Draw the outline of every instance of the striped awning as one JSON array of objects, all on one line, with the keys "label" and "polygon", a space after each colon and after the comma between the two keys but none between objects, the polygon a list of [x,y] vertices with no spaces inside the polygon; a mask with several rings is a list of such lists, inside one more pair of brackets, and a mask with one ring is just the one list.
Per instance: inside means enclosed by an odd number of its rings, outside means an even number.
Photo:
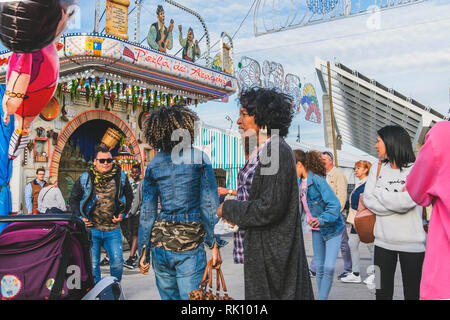
[{"label": "striped awning", "polygon": [[241,144],[241,140],[238,134],[225,130],[209,126],[202,124],[197,137],[194,143],[194,146],[200,148],[210,157],[213,169],[224,169],[227,173],[227,188],[237,190],[237,175],[240,169],[244,166],[246,162],[243,149]]}]

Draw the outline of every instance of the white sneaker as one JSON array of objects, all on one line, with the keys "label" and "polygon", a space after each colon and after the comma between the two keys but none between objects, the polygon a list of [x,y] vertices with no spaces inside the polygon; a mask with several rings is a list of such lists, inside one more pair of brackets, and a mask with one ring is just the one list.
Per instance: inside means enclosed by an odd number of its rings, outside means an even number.
[{"label": "white sneaker", "polygon": [[368,276],[364,281],[365,284],[370,285],[374,285],[375,283],[375,274],[372,274]]},{"label": "white sneaker", "polygon": [[354,273],[349,273],[347,276],[340,279],[342,282],[349,283],[361,283],[361,278],[360,276],[356,276]]}]

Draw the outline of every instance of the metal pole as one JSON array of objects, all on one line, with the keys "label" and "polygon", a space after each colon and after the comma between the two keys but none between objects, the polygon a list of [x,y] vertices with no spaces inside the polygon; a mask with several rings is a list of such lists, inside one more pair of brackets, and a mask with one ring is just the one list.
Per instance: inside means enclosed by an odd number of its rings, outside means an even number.
[{"label": "metal pole", "polygon": [[330,63],[328,60],[327,64],[328,74],[328,85],[329,91],[328,89],[331,117],[332,132],[333,142],[333,146],[335,162],[335,166],[338,167],[338,160],[337,153],[336,144],[335,125],[334,127],[335,122],[333,105],[332,96],[331,72],[331,70]]},{"label": "metal pole", "polygon": [[143,1],[135,0],[135,8],[132,10],[136,9],[136,18],[134,42],[137,43],[139,43],[140,23],[140,14],[142,2]]},{"label": "metal pole", "polygon": [[95,18],[94,33],[98,33],[99,25],[99,18],[100,4],[100,0],[96,0]]}]

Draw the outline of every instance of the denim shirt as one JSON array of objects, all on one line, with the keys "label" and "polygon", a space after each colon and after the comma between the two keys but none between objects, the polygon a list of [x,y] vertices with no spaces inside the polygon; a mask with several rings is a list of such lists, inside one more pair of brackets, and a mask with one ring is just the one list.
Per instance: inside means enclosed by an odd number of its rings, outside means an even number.
[{"label": "denim shirt", "polygon": [[[141,209],[139,230],[138,235],[139,251],[140,253],[144,244],[148,247],[153,226],[155,221],[188,222],[202,222],[206,232],[205,242],[211,249],[216,242],[218,247],[228,244],[217,235],[214,235],[214,226],[219,220],[216,213],[219,203],[216,181],[212,167],[208,158],[200,149],[192,148],[176,154],[177,160],[172,161],[171,152],[158,152],[147,167],[143,184],[143,199]],[[161,209],[158,214],[158,200],[160,201]]]},{"label": "denim shirt", "polygon": [[326,241],[342,233],[345,226],[344,220],[340,211],[340,203],[338,199],[324,177],[317,175],[310,171],[309,170],[307,178],[307,204],[312,216],[318,219],[321,234]]}]

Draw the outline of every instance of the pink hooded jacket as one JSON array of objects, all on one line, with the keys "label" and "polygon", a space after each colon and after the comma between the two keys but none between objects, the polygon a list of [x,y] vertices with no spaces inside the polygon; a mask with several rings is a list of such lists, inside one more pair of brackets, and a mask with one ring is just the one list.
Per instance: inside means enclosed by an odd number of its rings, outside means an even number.
[{"label": "pink hooded jacket", "polygon": [[421,148],[414,166],[406,180],[406,188],[412,199],[421,206],[428,206],[434,203],[429,226],[425,257],[422,274],[420,293],[420,300],[450,299],[450,160],[449,156],[450,144],[450,121],[443,121],[434,125],[425,138],[425,144]]}]

